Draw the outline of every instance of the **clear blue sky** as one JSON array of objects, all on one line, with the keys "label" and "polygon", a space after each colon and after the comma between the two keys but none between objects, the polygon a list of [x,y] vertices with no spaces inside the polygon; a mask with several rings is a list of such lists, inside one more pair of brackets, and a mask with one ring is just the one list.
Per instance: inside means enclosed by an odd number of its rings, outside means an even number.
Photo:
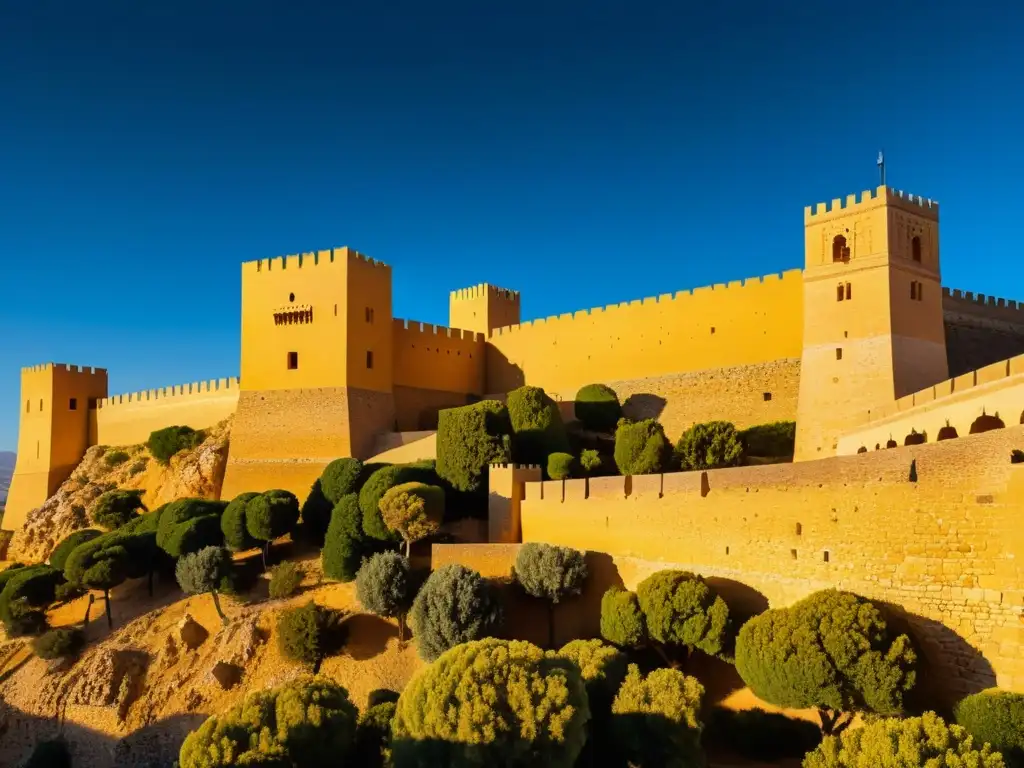
[{"label": "clear blue sky", "polygon": [[890,184],[941,201],[944,284],[1024,300],[1019,231],[1024,190],[1022,27],[1024,11],[1010,2],[741,2],[693,3],[581,0],[498,2],[280,2],[0,0],[0,450],[16,446],[19,367],[49,360],[108,367],[112,393],[238,374],[240,261],[347,244],[394,266],[395,315],[444,324],[449,290],[483,281],[521,290],[528,318],[792,268],[802,265],[802,206],[875,186],[877,149],[886,148]]}]

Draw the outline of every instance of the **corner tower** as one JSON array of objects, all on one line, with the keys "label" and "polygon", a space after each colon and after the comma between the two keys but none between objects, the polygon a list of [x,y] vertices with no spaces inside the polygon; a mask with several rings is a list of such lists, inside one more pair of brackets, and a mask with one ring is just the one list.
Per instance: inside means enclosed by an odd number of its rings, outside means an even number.
[{"label": "corner tower", "polygon": [[948,370],[941,303],[938,204],[883,186],[862,193],[859,202],[855,195],[805,209],[804,327],[795,460],[806,460],[834,455],[840,434],[869,418],[872,409],[947,378]]},{"label": "corner tower", "polygon": [[80,462],[88,447],[94,443],[97,400],[107,397],[107,374],[106,370],[49,363],[22,369],[19,432],[16,463],[2,526],[8,530],[16,530],[22,527],[29,512],[44,503],[71,474]]},{"label": "corner tower", "polygon": [[222,495],[226,499],[240,492],[284,488],[303,498],[325,464],[338,457],[371,457],[378,434],[394,428],[391,268],[346,247],[330,250],[243,263],[240,392]]},{"label": "corner tower", "polygon": [[449,323],[450,327],[489,335],[493,329],[520,324],[520,297],[519,292],[493,286],[485,283],[451,292]]}]

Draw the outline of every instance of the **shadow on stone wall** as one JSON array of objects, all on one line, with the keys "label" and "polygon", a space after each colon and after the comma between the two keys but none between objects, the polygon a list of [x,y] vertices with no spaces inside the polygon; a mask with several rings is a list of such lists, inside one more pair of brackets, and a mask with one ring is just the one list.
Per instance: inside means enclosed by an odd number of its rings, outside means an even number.
[{"label": "shadow on stone wall", "polygon": [[930,710],[949,718],[953,707],[962,697],[996,686],[996,675],[991,665],[982,654],[954,631],[938,621],[909,612],[894,603],[872,600],[882,613],[892,632],[909,636],[918,654],[917,681],[905,703],[907,710],[914,713]]},{"label": "shadow on stone wall", "polygon": [[667,400],[659,395],[644,393],[629,395],[623,404],[623,415],[633,420],[652,419],[659,419],[667,404]]}]

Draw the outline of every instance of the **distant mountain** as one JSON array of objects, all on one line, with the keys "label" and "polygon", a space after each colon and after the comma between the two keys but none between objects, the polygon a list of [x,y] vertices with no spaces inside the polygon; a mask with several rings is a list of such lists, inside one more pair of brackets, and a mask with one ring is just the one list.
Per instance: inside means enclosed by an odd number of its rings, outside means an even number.
[{"label": "distant mountain", "polygon": [[16,453],[0,451],[0,506],[1,508],[6,500],[11,478],[14,469]]}]

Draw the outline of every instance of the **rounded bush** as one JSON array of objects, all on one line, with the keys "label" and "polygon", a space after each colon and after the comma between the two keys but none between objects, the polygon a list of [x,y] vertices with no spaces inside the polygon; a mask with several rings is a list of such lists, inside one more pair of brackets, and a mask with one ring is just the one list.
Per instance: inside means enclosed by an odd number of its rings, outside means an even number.
[{"label": "rounded bush", "polygon": [[438,766],[461,768],[492,765],[509,768],[572,767],[585,744],[589,707],[584,684],[577,667],[524,642],[490,638],[456,646],[414,676],[401,694],[393,723],[392,755],[395,768]]},{"label": "rounded bush", "polygon": [[597,639],[585,640],[581,639],[569,642],[558,651],[557,655],[572,662],[579,669],[587,691],[592,711],[608,709],[627,674],[627,656],[619,650]]},{"label": "rounded bush", "polygon": [[57,545],[50,555],[49,560],[50,566],[59,571],[63,572],[67,559],[75,548],[79,545],[103,535],[101,531],[94,529],[84,529],[73,533],[68,536]]},{"label": "rounded bush", "polygon": [[738,432],[732,423],[721,421],[695,424],[683,433],[674,450],[675,464],[684,471],[703,470],[737,466],[742,463],[744,456],[743,446]]},{"label": "rounded bush", "polygon": [[330,611],[311,600],[304,605],[285,610],[278,616],[277,627],[278,648],[284,656],[294,661],[315,667],[323,656],[326,642],[325,634],[330,620]]},{"label": "rounded bush", "polygon": [[401,540],[399,534],[391,532],[384,524],[380,509],[380,504],[386,493],[395,486],[416,482],[427,484],[436,484],[437,476],[432,462],[425,461],[416,463],[381,467],[372,473],[360,491],[358,498],[363,517],[362,527],[368,537],[387,542],[397,542]]},{"label": "rounded bush", "polygon": [[327,531],[321,556],[323,572],[326,577],[343,582],[349,582],[355,579],[363,558],[370,550],[362,525],[362,515],[356,494],[348,494],[334,508]]},{"label": "rounded bush", "polygon": [[507,407],[512,429],[513,457],[516,462],[521,463],[545,465],[548,454],[556,452],[568,452],[570,446],[558,406],[541,388],[527,385],[508,392]]},{"label": "rounded bush", "polygon": [[580,594],[589,572],[583,553],[575,549],[543,543],[530,542],[522,545],[518,550],[514,568],[514,575],[517,581],[529,595],[556,603],[566,598]]},{"label": "rounded bush", "polygon": [[130,455],[123,450],[111,450],[103,456],[103,463],[109,468],[114,468],[124,463],[130,459]]},{"label": "rounded bush", "polygon": [[432,572],[417,595],[413,605],[412,618],[419,654],[425,661],[432,661],[454,646],[487,636],[497,630],[503,616],[493,586],[476,572],[457,564],[450,564]]},{"label": "rounded bush", "polygon": [[503,403],[493,400],[484,400],[477,403],[461,407],[441,410],[438,415],[438,429],[436,437],[437,453],[436,473],[455,490],[464,493],[483,493],[487,487],[488,468],[491,463],[508,463],[511,459],[511,445],[508,438],[511,433],[508,411]]},{"label": "rounded bush", "polygon": [[804,757],[803,768],[857,768],[886,765],[937,768],[960,768],[965,765],[974,768],[1002,768],[1005,764],[1001,756],[988,745],[978,743],[960,725],[948,725],[933,712],[926,712],[923,716],[908,718],[883,718],[865,723],[862,727],[844,730],[840,736],[826,736],[818,748]]},{"label": "rounded bush", "polygon": [[269,596],[273,599],[285,598],[295,594],[301,584],[304,574],[300,566],[292,561],[285,561],[271,569],[271,577],[269,583]]},{"label": "rounded bush", "polygon": [[[176,535],[177,540],[181,538],[181,532],[176,533],[177,528],[191,520],[202,517],[214,517],[218,533],[220,528],[220,516],[228,504],[221,502],[195,498],[178,499],[159,508],[156,518],[157,546],[175,556],[180,556],[168,549],[168,543],[172,536]],[[223,539],[223,533],[218,538]]]},{"label": "rounded bush", "polygon": [[728,607],[724,600],[698,575],[684,571],[664,570],[652,574],[637,586],[637,597],[644,618],[648,636],[659,643],[684,646],[691,650],[696,648],[710,655],[721,655],[729,637],[730,627]]},{"label": "rounded bush", "polygon": [[618,587],[612,587],[605,592],[601,600],[600,628],[601,634],[604,639],[620,647],[627,648],[639,646],[646,639],[646,628],[644,618],[636,594]]},{"label": "rounded bush", "polygon": [[614,459],[621,475],[638,475],[659,473],[664,471],[669,453],[669,446],[662,425],[653,419],[648,419],[638,422],[620,421],[615,437]]},{"label": "rounded bush", "polygon": [[0,594],[0,620],[5,626],[9,637],[42,632],[48,626],[44,609],[54,601],[56,587],[65,580],[61,572],[45,564],[40,564],[17,569],[12,577],[7,579]]},{"label": "rounded bush", "polygon": [[986,743],[1002,753],[1008,765],[1017,768],[1024,765],[1024,694],[996,689],[991,689],[964,697],[955,708],[955,718],[957,723],[965,728],[977,744]]},{"label": "rounded bush", "polygon": [[548,477],[553,480],[562,480],[570,478],[572,476],[575,464],[575,459],[571,453],[555,452],[548,455],[546,468]]},{"label": "rounded bush", "polygon": [[185,426],[170,426],[151,433],[146,445],[152,456],[162,465],[167,465],[172,457],[180,451],[193,448],[199,445],[205,438],[204,433]]},{"label": "rounded bush", "polygon": [[237,496],[227,504],[220,519],[221,528],[226,546],[233,551],[237,552],[255,548],[259,545],[248,533],[246,522],[246,511],[248,503],[260,494],[252,492],[245,492]]},{"label": "rounded bush", "polygon": [[345,496],[351,493],[358,493],[363,476],[363,464],[360,460],[353,458],[341,458],[333,461],[325,467],[320,477],[321,489],[324,495],[332,505],[336,504]]},{"label": "rounded bush", "polygon": [[622,415],[622,408],[618,397],[614,390],[603,384],[591,384],[581,387],[576,396],[574,410],[576,418],[581,422],[586,429],[599,432],[609,432],[613,431]]},{"label": "rounded bush", "polygon": [[300,513],[301,521],[301,533],[306,540],[322,547],[324,539],[334,505],[323,493],[320,478],[313,483],[307,496],[303,502]]},{"label": "rounded bush", "polygon": [[219,515],[211,514],[189,519],[173,527],[164,542],[163,550],[172,557],[177,558],[196,552],[208,547],[220,547],[223,543],[223,533],[221,529]]},{"label": "rounded bush", "polygon": [[179,756],[179,768],[227,768],[231,766],[249,766],[263,768],[287,768],[291,766],[311,766],[358,765],[351,760],[355,741],[357,711],[344,688],[327,678],[304,676],[273,689],[253,692],[225,712],[210,718],[184,739]]},{"label": "rounded bush", "polygon": [[99,496],[90,508],[90,518],[97,525],[108,530],[114,530],[121,527],[129,522],[138,515],[139,510],[146,511],[142,499],[143,490],[122,490],[118,489],[105,492]]},{"label": "rounded bush", "polygon": [[602,467],[602,460],[598,451],[594,449],[585,449],[581,452],[579,464],[581,468],[586,475],[592,475]]},{"label": "rounded bush", "polygon": [[80,630],[71,628],[61,628],[47,631],[32,642],[34,653],[40,658],[48,660],[76,655],[85,644],[85,639],[83,634]]},{"label": "rounded bush", "polygon": [[795,438],[796,426],[795,422],[777,422],[749,427],[739,432],[745,455],[760,457],[792,457],[795,449]]},{"label": "rounded bush", "polygon": [[298,500],[294,494],[284,490],[272,490],[258,495],[247,503],[245,512],[246,528],[250,537],[260,542],[269,542],[291,532],[298,520],[300,511]]},{"label": "rounded bush", "polygon": [[369,612],[385,618],[396,618],[404,615],[410,607],[411,580],[408,560],[396,552],[389,551],[375,554],[365,561],[358,571],[356,579],[356,595],[361,605]]},{"label": "rounded bush", "polygon": [[[406,553],[408,557],[410,544],[428,537],[436,533],[444,521],[445,503],[445,494],[442,488],[418,482],[409,482],[392,487],[384,495],[379,504],[379,516],[388,532],[396,534],[406,542]],[[368,522],[364,517],[364,530]]]},{"label": "rounded bush", "polygon": [[396,700],[368,705],[359,718],[356,733],[353,765],[363,768],[382,768],[387,765],[393,722],[397,706]]}]

